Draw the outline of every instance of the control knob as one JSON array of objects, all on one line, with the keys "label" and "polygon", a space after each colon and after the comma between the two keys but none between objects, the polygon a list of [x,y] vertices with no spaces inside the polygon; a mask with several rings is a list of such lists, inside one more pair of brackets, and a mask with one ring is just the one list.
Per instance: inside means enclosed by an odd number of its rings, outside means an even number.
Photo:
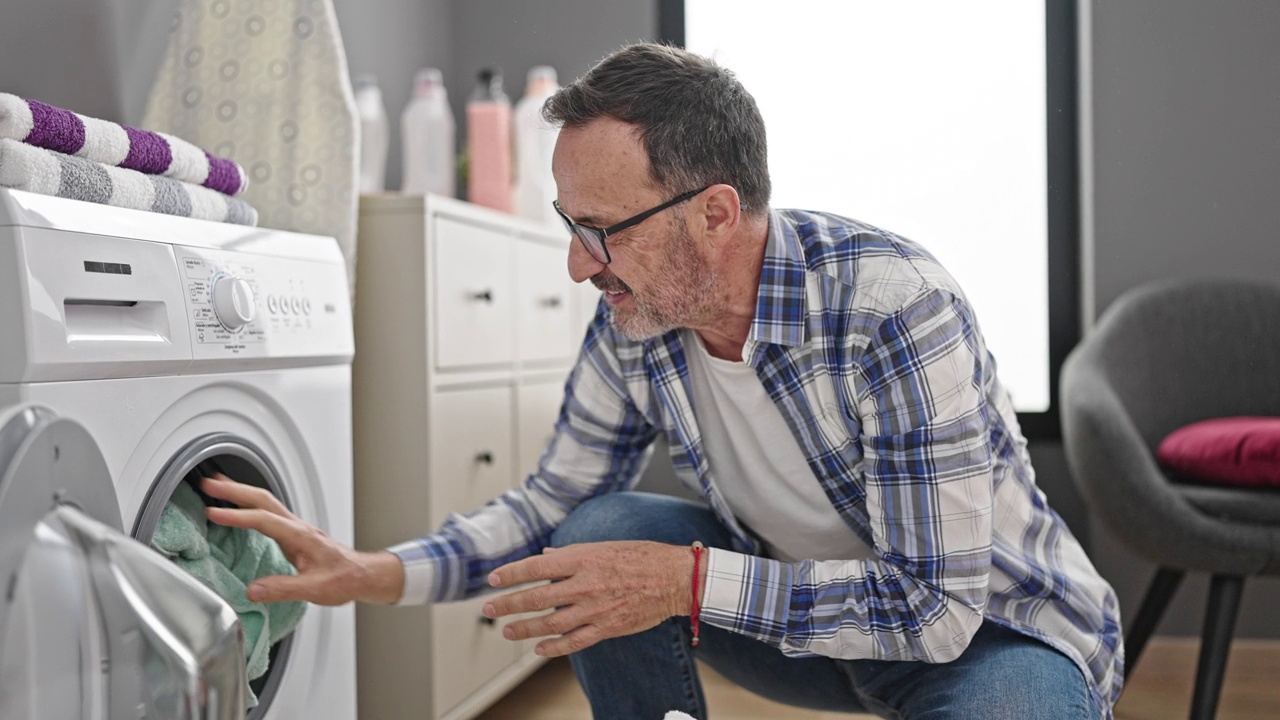
[{"label": "control knob", "polygon": [[226,274],[217,276],[212,285],[212,298],[214,311],[218,319],[224,327],[233,332],[254,320],[256,311],[255,300],[252,289],[246,280]]}]

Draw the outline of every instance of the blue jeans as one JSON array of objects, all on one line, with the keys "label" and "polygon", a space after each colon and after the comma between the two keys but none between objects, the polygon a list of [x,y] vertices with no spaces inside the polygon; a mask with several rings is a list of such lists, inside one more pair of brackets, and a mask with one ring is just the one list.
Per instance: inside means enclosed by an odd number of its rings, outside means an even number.
[{"label": "blue jeans", "polygon": [[[1095,720],[1100,717],[1081,672],[1071,660],[1042,642],[990,622],[983,624],[960,659],[944,664],[904,661],[843,660],[821,657],[789,658],[776,648],[746,636],[702,624],[699,648],[691,648],[688,617],[672,618],[648,631],[605,641],[569,657],[597,720],[661,720],[667,711],[678,710],[704,720],[709,713],[699,679],[695,656],[738,685],[777,702],[816,710],[873,713],[886,718],[968,720]],[[577,507],[552,536],[554,546],[610,540],[645,540],[684,545],[699,539],[710,547],[730,548],[730,535],[709,509],[681,499],[637,492],[618,492],[594,498]]]}]

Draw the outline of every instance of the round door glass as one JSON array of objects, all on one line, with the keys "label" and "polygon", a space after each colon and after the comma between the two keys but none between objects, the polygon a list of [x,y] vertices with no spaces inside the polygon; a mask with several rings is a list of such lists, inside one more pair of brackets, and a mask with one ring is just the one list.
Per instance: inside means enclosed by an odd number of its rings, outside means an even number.
[{"label": "round door glass", "polygon": [[243,593],[253,578],[292,571],[277,544],[259,533],[219,526],[206,520],[203,507],[226,504],[202,494],[200,480],[220,472],[239,482],[267,489],[287,507],[293,509],[286,483],[266,454],[249,441],[223,433],[201,437],[186,446],[167,465],[151,487],[133,529],[134,537],[158,550],[216,592],[238,613],[245,632],[247,669],[252,693],[249,720],[265,717],[288,664],[292,646],[292,630],[302,618],[304,603],[250,603]]}]

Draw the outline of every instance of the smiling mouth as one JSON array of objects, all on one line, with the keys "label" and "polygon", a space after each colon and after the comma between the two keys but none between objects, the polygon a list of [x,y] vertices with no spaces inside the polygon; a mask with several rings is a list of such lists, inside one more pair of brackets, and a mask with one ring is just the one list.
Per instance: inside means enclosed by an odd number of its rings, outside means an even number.
[{"label": "smiling mouth", "polygon": [[629,293],[630,289],[627,285],[616,278],[603,278],[599,276],[591,277],[592,284],[599,290],[608,295],[614,296]]},{"label": "smiling mouth", "polygon": [[605,298],[605,302],[610,306],[616,306],[622,302],[632,294],[628,291],[609,290],[607,291],[603,291]]}]

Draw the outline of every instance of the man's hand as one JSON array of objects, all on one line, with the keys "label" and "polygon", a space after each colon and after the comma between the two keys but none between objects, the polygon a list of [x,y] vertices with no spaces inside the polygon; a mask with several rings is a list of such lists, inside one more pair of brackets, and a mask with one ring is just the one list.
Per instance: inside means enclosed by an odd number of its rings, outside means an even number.
[{"label": "man's hand", "polygon": [[579,544],[556,549],[500,567],[488,576],[490,585],[499,588],[546,580],[560,581],[498,596],[484,605],[483,615],[490,618],[560,608],[552,613],[511,623],[504,628],[504,636],[511,640],[557,635],[563,636],[538,643],[536,653],[550,657],[566,655],[589,647],[605,639],[637,633],[651,628],[673,616],[689,614],[691,607],[691,580],[693,557],[690,548],[645,541],[629,541]]},{"label": "man's hand", "polygon": [[304,601],[322,605],[338,605],[353,601],[392,603],[399,599],[403,590],[404,574],[400,559],[389,552],[361,553],[336,542],[319,529],[300,520],[267,490],[238,483],[220,473],[202,481],[202,489],[209,496],[234,503],[238,508],[207,508],[207,517],[220,525],[256,530],[275,540],[298,572],[297,576],[274,576],[257,579],[250,584],[247,593],[249,600],[258,602]]}]

